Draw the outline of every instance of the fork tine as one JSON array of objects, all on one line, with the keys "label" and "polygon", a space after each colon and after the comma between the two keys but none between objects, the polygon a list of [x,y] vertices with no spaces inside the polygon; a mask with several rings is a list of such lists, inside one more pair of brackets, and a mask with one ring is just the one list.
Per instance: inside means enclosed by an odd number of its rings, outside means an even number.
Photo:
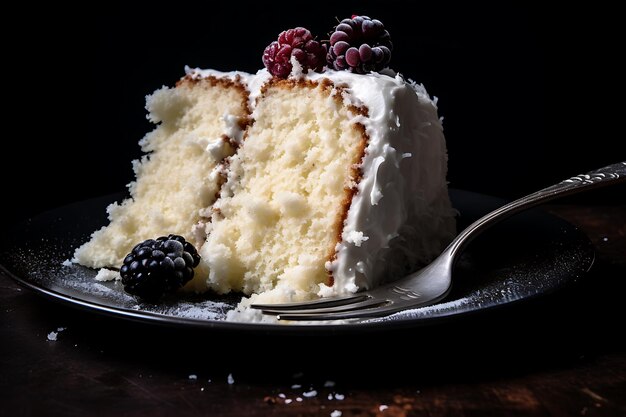
[{"label": "fork tine", "polygon": [[294,309],[286,311],[278,309],[278,310],[270,308],[262,309],[263,313],[272,315],[295,314],[322,314],[347,311],[358,310],[369,308],[382,306],[388,303],[388,300],[376,300],[372,299],[359,302],[329,307],[324,307],[312,309],[308,308],[302,309]]},{"label": "fork tine", "polygon": [[[451,287],[448,287],[447,291],[441,293],[436,296],[426,297],[420,300],[412,299],[396,299],[380,298],[380,294],[370,292],[370,296],[375,296],[369,301],[370,305],[366,302],[359,303],[354,306],[350,305],[345,306],[341,309],[325,309],[294,311],[286,311],[280,312],[277,316],[277,320],[285,320],[298,321],[302,320],[311,321],[336,320],[362,318],[380,317],[392,314],[409,308],[414,309],[434,304],[445,298],[448,294]],[[380,291],[385,287],[381,287]]]},{"label": "fork tine", "polygon": [[264,310],[287,311],[298,310],[315,309],[323,307],[330,307],[351,304],[367,300],[370,296],[363,294],[357,294],[355,295],[342,297],[324,298],[306,302],[275,304],[252,304],[251,308]]},{"label": "fork tine", "polygon": [[349,319],[379,317],[391,314],[401,310],[402,308],[397,306],[386,308],[382,308],[378,305],[373,307],[355,310],[323,313],[296,313],[288,312],[277,315],[277,320],[304,321],[323,321]]}]

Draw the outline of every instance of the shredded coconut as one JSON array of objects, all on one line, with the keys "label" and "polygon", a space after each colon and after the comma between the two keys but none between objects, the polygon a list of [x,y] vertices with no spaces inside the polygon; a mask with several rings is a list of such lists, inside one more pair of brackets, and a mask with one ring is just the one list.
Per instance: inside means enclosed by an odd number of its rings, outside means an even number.
[{"label": "shredded coconut", "polygon": [[363,242],[367,241],[370,237],[364,236],[363,232],[359,231],[352,231],[345,234],[345,240],[350,243],[353,243],[355,246],[360,247]]}]

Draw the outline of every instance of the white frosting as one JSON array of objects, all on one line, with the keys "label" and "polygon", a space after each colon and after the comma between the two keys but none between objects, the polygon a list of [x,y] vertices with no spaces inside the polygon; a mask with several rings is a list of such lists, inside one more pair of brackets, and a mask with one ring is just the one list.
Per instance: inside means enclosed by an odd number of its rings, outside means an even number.
[{"label": "white frosting", "polygon": [[226,127],[226,131],[225,133],[228,137],[239,145],[241,145],[243,141],[243,131],[240,126],[240,122],[241,122],[240,118],[229,114],[224,114],[223,119]]},{"label": "white frosting", "polygon": [[[384,279],[404,275],[407,269],[427,262],[439,253],[454,234],[454,213],[449,200],[446,181],[447,155],[441,122],[437,114],[436,99],[432,100],[423,87],[390,71],[363,75],[340,71],[327,70],[323,73],[305,72],[298,65],[294,65],[293,77],[319,81],[326,78],[340,88],[344,104],[367,108],[367,116],[355,114],[352,122],[362,124],[369,138],[361,166],[362,175],[345,222],[341,241],[336,248],[336,259],[325,264],[334,277],[334,285],[330,288],[322,284],[318,295],[325,296],[349,293],[376,286]],[[191,78],[212,76],[237,79],[247,86],[250,93],[249,106],[254,115],[255,104],[263,86],[272,77],[265,68],[253,75],[237,71],[226,72],[185,68]],[[296,210],[298,203],[289,196],[283,196],[285,211]],[[242,138],[234,123],[229,125],[229,137]]]},{"label": "white frosting", "polygon": [[398,74],[393,77],[375,73],[363,75],[328,70],[322,74],[309,72],[307,76],[314,80],[328,77],[336,86],[345,85],[344,103],[368,107],[368,117],[356,116],[354,122],[364,124],[369,140],[362,166],[362,177],[345,222],[341,242],[337,246],[337,258],[326,267],[333,273],[334,283],[333,288],[322,288],[319,295],[345,294],[364,288],[372,288],[385,278],[404,276],[407,267],[411,268],[429,261],[443,249],[442,245],[453,237],[455,227],[445,179],[447,170],[447,155],[441,122],[437,115],[437,106],[421,85],[406,81]]}]

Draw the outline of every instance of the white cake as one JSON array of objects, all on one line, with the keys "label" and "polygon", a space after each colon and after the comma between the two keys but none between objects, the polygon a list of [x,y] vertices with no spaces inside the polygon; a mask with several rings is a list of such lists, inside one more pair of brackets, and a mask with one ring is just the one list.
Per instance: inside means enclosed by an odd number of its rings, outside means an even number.
[{"label": "white cake", "polygon": [[[378,73],[360,74],[326,69],[321,73],[305,70],[292,58],[293,69],[287,78],[273,77],[265,68],[254,75],[238,72],[224,73],[212,70],[186,69],[186,76],[173,88],[162,88],[146,99],[150,120],[159,125],[140,142],[143,150],[150,153],[134,164],[137,180],[129,185],[131,198],[108,208],[111,223],[93,234],[91,240],[77,250],[74,261],[93,268],[119,268],[126,254],[140,241],[172,233],[182,235],[197,247],[202,258],[191,281],[183,289],[187,291],[224,293],[237,292],[263,303],[295,301],[351,293],[398,278],[432,260],[455,234],[454,216],[446,184],[447,158],[445,141],[436,105],[423,87],[387,69]],[[244,310],[250,299],[240,305]]]}]

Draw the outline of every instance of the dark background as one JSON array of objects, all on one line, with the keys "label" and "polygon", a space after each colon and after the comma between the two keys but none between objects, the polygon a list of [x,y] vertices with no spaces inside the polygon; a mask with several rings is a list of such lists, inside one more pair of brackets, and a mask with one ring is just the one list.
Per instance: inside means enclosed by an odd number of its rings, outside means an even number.
[{"label": "dark background", "polygon": [[[561,103],[546,92],[546,62],[578,43],[565,32],[549,39],[545,37],[546,20],[552,24],[542,9],[502,4],[497,7],[420,3],[418,12],[406,8],[406,2],[346,2],[331,6],[273,1],[255,5],[199,3],[154,4],[141,8],[107,3],[93,6],[94,12],[61,9],[39,10],[38,18],[24,13],[13,16],[23,22],[23,32],[13,33],[6,47],[16,53],[15,66],[10,66],[6,84],[28,88],[21,101],[16,99],[17,116],[26,117],[23,132],[5,137],[2,170],[5,190],[15,203],[7,206],[8,218],[25,217],[59,205],[119,191],[133,178],[130,161],[141,154],[136,142],[152,128],[145,118],[144,97],[163,85],[173,85],[183,74],[183,66],[254,72],[262,67],[261,52],[282,30],[301,25],[308,28],[320,39],[326,39],[337,20],[355,14],[365,14],[383,21],[390,32],[395,46],[390,67],[425,85],[430,94],[438,97],[449,151],[449,186],[513,199],[564,178],[625,159],[620,150],[622,139],[593,137],[593,146],[576,146],[578,126],[602,125],[602,120],[583,120],[579,114],[557,118],[557,130],[548,132],[546,121],[553,118]],[[582,91],[577,100],[590,101],[582,92],[593,89],[586,79],[571,88]],[[608,192],[599,198],[617,198]]]},{"label": "dark background", "polygon": [[[261,51],[283,29],[302,24],[322,38],[338,18],[361,12],[383,20],[396,43],[391,67],[426,85],[429,93],[439,97],[449,151],[450,186],[511,199],[569,176],[625,159],[622,95],[624,14],[605,9],[591,13],[584,3],[572,19],[572,5],[563,6],[549,16],[543,8],[502,4],[495,7],[416,2],[419,13],[407,8],[410,2],[384,1],[326,5],[322,3],[266,2],[253,7],[236,2],[221,6],[208,2],[151,3],[144,8],[94,3],[65,10],[57,2],[43,7],[28,3],[19,11],[3,9],[3,105],[11,110],[3,115],[0,179],[3,188],[0,224],[64,204],[122,190],[132,177],[130,160],[139,156],[138,140],[151,128],[145,118],[144,96],[164,84],[171,85],[183,74],[183,65],[252,71],[261,67]],[[0,415],[18,410],[79,415],[95,408],[96,414],[137,415],[173,413],[191,415],[195,408],[233,414],[279,414],[283,409],[265,404],[262,397],[289,389],[291,371],[301,371],[302,361],[273,361],[244,361],[251,343],[262,352],[257,357],[276,358],[276,346],[289,347],[277,354],[307,357],[328,351],[329,346],[367,346],[354,363],[304,364],[308,381],[338,380],[340,390],[349,394],[342,405],[326,404],[371,414],[380,400],[388,404],[395,397],[415,397],[419,412],[435,415],[601,415],[623,415],[624,344],[620,336],[624,321],[623,206],[608,211],[603,203],[625,198],[624,186],[580,197],[588,206],[564,206],[559,212],[590,235],[599,255],[588,278],[551,296],[441,326],[419,329],[419,343],[413,343],[413,332],[337,338],[253,338],[243,333],[244,344],[232,334],[168,331],[115,320],[94,320],[93,316],[39,302],[30,291],[21,291],[2,277],[2,296],[0,359]],[[390,363],[400,362],[404,366],[361,366],[392,346],[395,354]],[[216,381],[200,396],[190,373]],[[59,326],[69,327],[54,344],[45,341],[46,334]],[[321,396],[305,404],[312,416],[325,398]],[[229,387],[224,381],[233,369],[237,384]],[[199,361],[194,352],[206,352]]]}]

